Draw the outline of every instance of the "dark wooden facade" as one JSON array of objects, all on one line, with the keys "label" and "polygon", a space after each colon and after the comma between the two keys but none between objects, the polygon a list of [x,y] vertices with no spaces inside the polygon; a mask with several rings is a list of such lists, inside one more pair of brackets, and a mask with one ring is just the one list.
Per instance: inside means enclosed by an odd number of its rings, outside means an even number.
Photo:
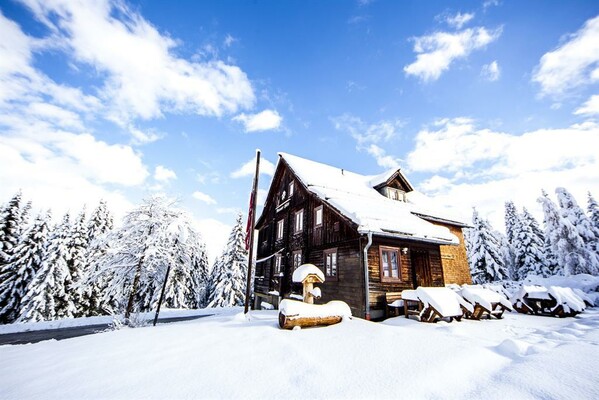
[{"label": "dark wooden facade", "polygon": [[[336,252],[337,264],[337,277],[327,276],[324,283],[319,285],[323,296],[315,303],[325,303],[332,300],[341,300],[347,303],[355,316],[364,317],[366,309],[365,296],[364,249],[367,243],[367,237],[358,233],[356,224],[307,189],[295,175],[284,159],[281,159],[274,175],[263,212],[256,225],[258,241],[257,260],[275,255],[269,259],[257,263],[254,286],[256,308],[264,301],[277,307],[280,299],[287,298],[293,294],[301,294],[301,285],[294,285],[291,279],[294,269],[294,258],[301,251],[301,263],[312,263],[325,271],[325,253]],[[420,286],[441,286],[445,285],[440,246],[431,244],[388,237],[374,236],[368,252],[368,282],[370,310],[373,318],[382,318],[385,308],[385,293],[411,289]],[[381,279],[380,256],[381,247],[395,249],[399,255],[400,279],[388,283]],[[295,226],[296,214],[303,209],[302,228],[296,232]],[[316,225],[316,210],[322,206],[322,225]],[[281,238],[277,238],[279,221],[283,221],[283,234]],[[280,272],[276,272],[278,255],[281,263]],[[403,182],[393,184],[402,188]],[[290,183],[294,187],[290,196]]]}]

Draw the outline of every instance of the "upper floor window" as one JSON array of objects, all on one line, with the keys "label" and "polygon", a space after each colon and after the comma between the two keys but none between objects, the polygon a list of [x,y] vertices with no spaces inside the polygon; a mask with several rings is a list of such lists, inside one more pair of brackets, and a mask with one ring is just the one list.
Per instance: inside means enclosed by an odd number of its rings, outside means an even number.
[{"label": "upper floor window", "polygon": [[294,193],[294,181],[291,181],[288,186],[289,197],[292,197]]},{"label": "upper floor window", "polygon": [[282,219],[277,222],[277,232],[276,239],[282,239],[284,235],[284,219]]},{"label": "upper floor window", "polygon": [[315,208],[314,225],[316,227],[322,226],[323,222],[323,207],[322,205],[320,206]]},{"label": "upper floor window", "polygon": [[399,248],[385,247],[381,246],[379,249],[380,255],[380,273],[382,282],[399,281],[401,277],[400,274]]},{"label": "upper floor window", "polygon": [[330,249],[324,251],[324,256],[325,274],[327,279],[338,280],[337,265],[337,249]]},{"label": "upper floor window", "polygon": [[295,233],[299,233],[303,231],[303,209],[299,210],[300,211],[295,212],[295,216],[294,231]]}]

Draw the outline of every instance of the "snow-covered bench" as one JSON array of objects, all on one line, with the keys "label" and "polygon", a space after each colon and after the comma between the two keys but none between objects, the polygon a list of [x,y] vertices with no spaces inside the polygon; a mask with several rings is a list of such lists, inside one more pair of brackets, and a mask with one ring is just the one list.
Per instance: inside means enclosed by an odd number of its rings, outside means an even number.
[{"label": "snow-covered bench", "polygon": [[466,317],[478,320],[486,316],[488,318],[494,317],[501,319],[506,310],[512,311],[513,309],[511,304],[506,297],[490,289],[485,288],[481,286],[471,286],[465,285],[459,293],[464,299],[473,305],[474,312],[470,313],[466,313]]},{"label": "snow-covered bench", "polygon": [[399,311],[404,305],[402,298],[402,292],[385,292],[386,312],[386,317],[397,316],[399,315]]},{"label": "snow-covered bench", "polygon": [[551,286],[548,288],[541,286],[531,286],[525,285],[512,297],[511,301],[517,312],[538,315],[548,315],[560,317],[567,317],[574,316],[585,310],[586,306],[585,301],[578,296],[571,288],[565,287]]},{"label": "snow-covered bench", "polygon": [[460,321],[462,317],[466,313],[471,313],[475,310],[472,305],[466,301],[459,295],[450,289],[445,287],[419,287],[415,290],[404,290],[402,293],[402,299],[404,303],[404,313],[406,317],[415,316],[420,322],[436,322],[440,319],[448,318],[450,322],[454,319]]}]

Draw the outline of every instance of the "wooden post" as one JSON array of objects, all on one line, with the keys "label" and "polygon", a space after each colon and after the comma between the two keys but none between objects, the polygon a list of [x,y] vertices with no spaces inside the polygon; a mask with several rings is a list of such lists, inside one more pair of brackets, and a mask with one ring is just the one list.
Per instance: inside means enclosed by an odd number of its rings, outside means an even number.
[{"label": "wooden post", "polygon": [[260,150],[256,150],[256,166],[251,197],[250,211],[251,215],[249,219],[250,227],[249,235],[250,235],[249,245],[248,266],[246,287],[246,291],[244,313],[247,314],[249,309],[249,305],[251,296],[251,283],[254,240],[255,217],[257,200],[257,190],[259,178]]},{"label": "wooden post", "polygon": [[[169,263],[166,271],[164,281],[162,287],[161,293],[158,304],[153,323],[153,326],[156,326],[158,319],[161,306],[162,303],[164,298],[164,295],[171,267],[171,264]],[[174,246],[175,250],[178,244],[178,237],[175,241],[173,248]]]}]

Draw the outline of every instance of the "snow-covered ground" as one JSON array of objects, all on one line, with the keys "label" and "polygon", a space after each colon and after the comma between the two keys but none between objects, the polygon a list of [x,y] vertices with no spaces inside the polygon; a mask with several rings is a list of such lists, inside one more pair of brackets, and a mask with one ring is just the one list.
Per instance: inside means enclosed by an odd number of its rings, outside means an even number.
[{"label": "snow-covered ground", "polygon": [[87,398],[244,398],[266,399],[271,398],[381,398],[588,399],[599,399],[597,364],[599,357],[599,310],[589,309],[575,318],[562,319],[507,313],[503,320],[466,321],[449,323],[425,324],[399,317],[378,324],[355,318],[329,327],[288,331],[277,328],[277,311],[253,311],[249,321],[236,309],[225,309],[218,315],[197,320],[135,329],[128,328],[61,341],[49,341],[25,345],[0,346],[0,390],[2,398],[76,399]]}]

